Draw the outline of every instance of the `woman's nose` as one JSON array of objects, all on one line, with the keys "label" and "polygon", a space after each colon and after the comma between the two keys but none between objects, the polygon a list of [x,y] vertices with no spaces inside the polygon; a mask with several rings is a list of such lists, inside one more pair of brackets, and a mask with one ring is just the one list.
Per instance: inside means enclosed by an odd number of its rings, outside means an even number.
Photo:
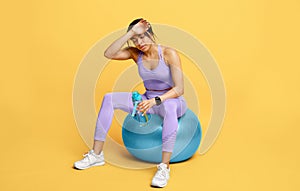
[{"label": "woman's nose", "polygon": [[142,42],[142,39],[138,38],[137,42],[139,46]]}]

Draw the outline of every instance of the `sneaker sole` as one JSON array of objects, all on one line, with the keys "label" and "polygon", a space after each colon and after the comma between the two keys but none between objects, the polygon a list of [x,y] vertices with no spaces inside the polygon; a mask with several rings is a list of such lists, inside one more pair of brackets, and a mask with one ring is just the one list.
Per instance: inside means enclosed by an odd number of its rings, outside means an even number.
[{"label": "sneaker sole", "polygon": [[101,166],[105,164],[105,162],[99,162],[101,163],[96,163],[86,167],[78,167],[74,165],[75,168],[81,170],[87,169],[91,167],[97,166]]},{"label": "sneaker sole", "polygon": [[161,188],[165,187],[167,184],[168,183],[161,185],[151,183],[151,185],[152,187]]}]

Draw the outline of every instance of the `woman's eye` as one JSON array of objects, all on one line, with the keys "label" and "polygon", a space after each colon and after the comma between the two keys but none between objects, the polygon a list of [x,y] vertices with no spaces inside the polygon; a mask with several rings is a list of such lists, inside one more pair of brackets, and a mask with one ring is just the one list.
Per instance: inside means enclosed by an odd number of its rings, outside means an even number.
[{"label": "woman's eye", "polygon": [[144,34],[140,34],[138,37],[142,39],[143,38],[146,36]]}]

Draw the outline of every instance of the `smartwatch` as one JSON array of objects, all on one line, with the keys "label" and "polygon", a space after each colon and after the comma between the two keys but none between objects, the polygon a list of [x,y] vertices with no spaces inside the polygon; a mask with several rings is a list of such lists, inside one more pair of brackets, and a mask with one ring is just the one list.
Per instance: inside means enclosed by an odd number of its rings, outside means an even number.
[{"label": "smartwatch", "polygon": [[156,105],[160,105],[162,102],[160,98],[161,97],[156,96],[155,99]]}]

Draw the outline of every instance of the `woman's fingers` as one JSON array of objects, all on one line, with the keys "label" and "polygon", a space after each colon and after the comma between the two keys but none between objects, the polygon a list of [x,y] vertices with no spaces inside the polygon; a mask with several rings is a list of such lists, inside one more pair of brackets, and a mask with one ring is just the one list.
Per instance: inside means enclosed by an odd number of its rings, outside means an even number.
[{"label": "woman's fingers", "polygon": [[150,27],[150,23],[146,20],[142,19],[141,21],[148,30]]},{"label": "woman's fingers", "polygon": [[138,110],[142,112],[146,112],[149,108],[149,105],[151,105],[147,102],[141,102],[138,106]]},{"label": "woman's fingers", "polygon": [[150,28],[150,24],[147,20],[143,19],[142,19],[133,27],[133,30],[136,34],[140,34],[144,33]]},{"label": "woman's fingers", "polygon": [[145,100],[141,102],[140,102],[137,107],[137,110],[141,112],[142,113],[146,114],[146,112],[155,104],[150,100]]},{"label": "woman's fingers", "polygon": [[150,24],[151,23],[147,22],[145,24],[147,28],[150,28]]}]

